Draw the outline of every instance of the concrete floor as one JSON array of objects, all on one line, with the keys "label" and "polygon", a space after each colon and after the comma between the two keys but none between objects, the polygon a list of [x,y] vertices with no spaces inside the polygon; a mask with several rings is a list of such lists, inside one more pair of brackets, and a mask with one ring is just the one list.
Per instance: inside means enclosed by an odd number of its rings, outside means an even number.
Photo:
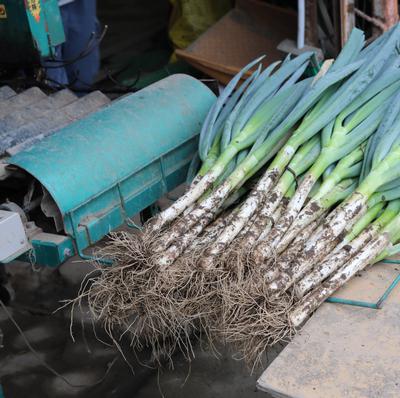
[{"label": "concrete floor", "polygon": [[[256,381],[265,368],[257,369],[252,375],[243,362],[234,359],[234,354],[223,347],[219,347],[220,355],[218,359],[197,345],[195,349],[196,358],[190,366],[179,354],[174,359],[175,369],[159,371],[142,366],[140,362],[148,357],[148,352],[139,353],[137,358],[131,353],[127,357],[130,367],[114,347],[105,345],[97,340],[89,317],[83,313],[75,313],[73,327],[75,342],[71,340],[70,329],[71,312],[69,308],[54,312],[61,306],[62,301],[76,297],[81,283],[87,273],[93,269],[90,264],[74,257],[56,270],[52,270],[41,268],[37,270],[29,264],[15,262],[6,268],[16,293],[16,298],[9,310],[24,332],[29,341],[42,359],[74,385],[84,385],[89,387],[72,387],[46,369],[28,348],[10,320],[0,307],[0,329],[4,332],[3,346],[0,350],[0,383],[4,389],[6,398],[56,398],[60,397],[109,398],[151,398],[155,397],[192,398],[243,398],[256,396],[260,397],[271,398],[268,394],[256,390]],[[174,199],[182,194],[185,186],[180,186],[163,198],[158,203],[162,209],[170,205]],[[279,346],[270,350],[265,358],[265,365],[269,364],[284,347]],[[98,326],[95,334],[105,342],[110,341]],[[135,217],[133,222],[140,224],[140,217]],[[130,352],[127,348],[125,355]],[[81,324],[84,328],[83,334]]]},{"label": "concrete floor", "polygon": [[[0,382],[4,388],[6,398],[35,397],[41,398],[68,397],[129,397],[146,398],[162,396],[179,398],[184,397],[214,397],[253,397],[256,393],[256,381],[263,369],[258,369],[253,376],[242,362],[236,361],[228,351],[221,348],[221,358],[217,359],[197,346],[196,351],[196,359],[190,367],[183,359],[177,356],[175,370],[160,372],[141,366],[132,354],[127,358],[133,368],[134,374],[116,350],[97,341],[92,330],[91,322],[86,316],[75,315],[74,329],[76,341],[74,343],[69,334],[70,310],[66,309],[54,313],[61,301],[75,296],[82,278],[90,268],[88,264],[73,259],[55,271],[44,270],[34,271],[30,265],[18,263],[8,267],[13,285],[16,291],[16,299],[10,308],[12,314],[41,358],[73,384],[92,386],[79,388],[68,386],[64,381],[50,373],[27,347],[23,340],[4,312],[0,310],[0,326],[4,334],[3,346],[0,350]],[[281,348],[270,351],[268,361],[273,360]],[[105,377],[104,374],[111,362],[113,365]],[[269,398],[267,394],[258,391],[257,395]],[[81,332],[80,324],[85,325],[85,334]],[[99,329],[99,336],[105,338]],[[96,383],[104,377],[103,381],[97,385]]]}]

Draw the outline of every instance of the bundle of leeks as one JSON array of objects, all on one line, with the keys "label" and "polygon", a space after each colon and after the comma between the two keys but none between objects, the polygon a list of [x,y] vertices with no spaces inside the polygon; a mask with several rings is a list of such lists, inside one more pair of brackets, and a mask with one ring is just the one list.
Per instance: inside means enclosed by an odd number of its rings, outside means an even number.
[{"label": "bundle of leeks", "polygon": [[145,225],[139,234],[116,233],[101,254],[114,259],[114,267],[102,269],[86,292],[94,318],[103,322],[110,335],[129,332],[132,347],[152,346],[154,358],[169,357],[179,348],[189,360],[193,357],[192,335],[205,336],[212,343],[215,337],[234,344],[247,360],[257,359],[266,347],[287,337],[330,295],[363,268],[397,251],[400,236],[400,58],[397,48],[400,36],[398,24],[366,47],[363,32],[355,28],[340,54],[329,68],[315,77],[303,78],[313,53],[305,53],[293,59],[289,57],[262,70],[259,58],[242,69],[226,87],[210,110],[200,133],[199,156],[192,162],[191,175],[195,175],[186,193]]}]

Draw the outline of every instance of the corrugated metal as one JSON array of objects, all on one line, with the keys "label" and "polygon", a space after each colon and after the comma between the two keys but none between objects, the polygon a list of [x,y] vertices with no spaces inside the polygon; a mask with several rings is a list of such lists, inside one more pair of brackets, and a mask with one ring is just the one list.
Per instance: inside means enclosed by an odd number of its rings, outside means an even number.
[{"label": "corrugated metal", "polygon": [[63,90],[51,95],[47,95],[35,87],[16,95],[12,96],[13,91],[8,88],[1,88],[0,96],[2,92],[6,99],[0,100],[0,156],[10,156],[30,147],[47,136],[52,134],[58,130],[86,116],[104,106],[110,102],[107,96],[98,91],[92,93],[79,99],[73,93],[67,89]]}]

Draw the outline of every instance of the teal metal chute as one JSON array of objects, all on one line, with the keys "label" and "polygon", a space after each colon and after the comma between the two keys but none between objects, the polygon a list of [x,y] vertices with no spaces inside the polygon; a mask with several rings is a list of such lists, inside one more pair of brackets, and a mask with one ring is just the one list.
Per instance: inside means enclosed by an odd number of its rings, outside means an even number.
[{"label": "teal metal chute", "polygon": [[[78,252],[98,241],[111,231],[124,223],[127,219],[153,203],[163,195],[184,181],[188,166],[197,149],[198,136],[203,120],[215,100],[214,94],[198,80],[185,75],[173,75],[138,92],[124,97],[83,119],[73,123],[28,149],[8,159],[9,164],[25,171],[35,178],[44,187],[56,204],[62,218],[65,234],[72,239]],[[35,243],[38,253],[46,247],[45,242]]]}]

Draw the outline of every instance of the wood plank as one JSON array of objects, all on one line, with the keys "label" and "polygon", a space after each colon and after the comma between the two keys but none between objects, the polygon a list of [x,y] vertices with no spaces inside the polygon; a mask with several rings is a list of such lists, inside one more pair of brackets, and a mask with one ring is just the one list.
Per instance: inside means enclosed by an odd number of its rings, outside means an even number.
[{"label": "wood plank", "polygon": [[[345,305],[324,303],[303,327],[301,331],[264,372],[258,381],[258,388],[276,397],[307,398],[337,398],[341,397],[362,398],[375,398],[379,397],[392,398],[400,396],[400,368],[399,364],[400,348],[400,286],[396,286],[381,310],[376,310]],[[376,302],[400,271],[400,265],[380,263],[365,271],[351,280],[348,284],[335,294],[335,297]]]},{"label": "wood plank", "polygon": [[347,41],[350,34],[355,25],[354,1],[355,0],[340,0],[340,8],[341,30],[341,46],[343,47]]}]

